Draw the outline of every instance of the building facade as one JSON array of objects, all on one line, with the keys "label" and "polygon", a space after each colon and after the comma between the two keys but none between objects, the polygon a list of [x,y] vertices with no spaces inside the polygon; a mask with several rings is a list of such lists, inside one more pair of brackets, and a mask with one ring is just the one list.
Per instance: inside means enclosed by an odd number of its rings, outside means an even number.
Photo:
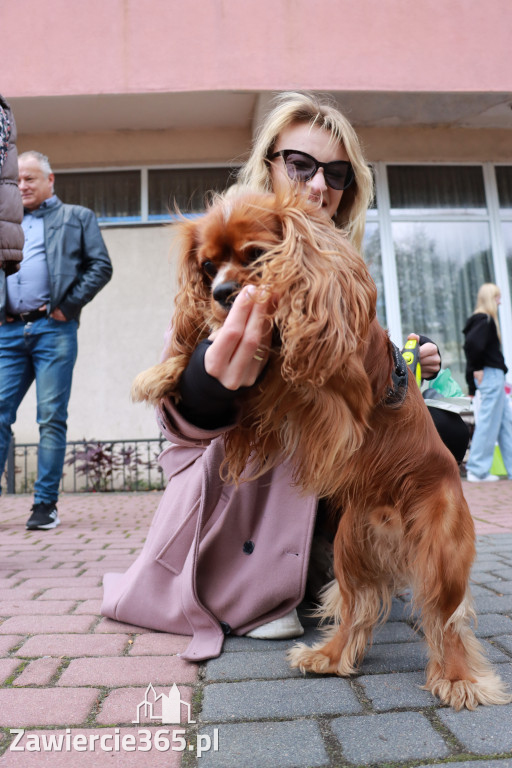
[{"label": "building facade", "polygon": [[[379,317],[399,345],[411,330],[427,334],[439,344],[443,359],[465,391],[462,326],[473,309],[479,284],[488,281],[499,283],[503,299],[500,316],[506,360],[512,370],[512,60],[509,37],[512,9],[508,0],[418,0],[414,4],[401,0],[207,0],[89,0],[86,4],[68,0],[48,0],[43,9],[32,0],[20,0],[0,9],[1,28],[9,31],[9,60],[1,91],[11,101],[19,128],[18,150],[36,149],[48,155],[56,173],[56,192],[65,200],[91,206],[98,215],[114,266],[114,278],[84,311],[79,336],[80,349],[70,406],[69,437],[95,439],[153,437],[158,432],[151,411],[129,401],[130,384],[137,373],[157,361],[173,306],[177,208],[187,214],[202,210],[205,190],[225,187],[248,152],[254,133],[276,91],[298,89],[329,93],[355,125],[375,174],[376,202],[368,214],[364,253],[379,288]],[[29,397],[22,406],[15,429],[18,442],[35,439],[34,406]]]}]

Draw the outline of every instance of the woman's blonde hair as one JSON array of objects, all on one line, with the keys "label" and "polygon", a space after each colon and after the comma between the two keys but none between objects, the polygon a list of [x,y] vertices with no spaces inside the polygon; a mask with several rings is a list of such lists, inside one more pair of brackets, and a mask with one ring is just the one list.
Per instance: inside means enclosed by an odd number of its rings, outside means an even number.
[{"label": "woman's blonde hair", "polygon": [[337,107],[326,99],[307,92],[283,92],[275,98],[273,107],[258,130],[249,159],[241,169],[238,178],[238,183],[263,191],[272,191],[272,183],[268,158],[272,152],[279,136],[289,125],[300,123],[320,127],[329,133],[332,141],[340,143],[345,149],[354,171],[354,180],[350,187],[344,191],[339,208],[334,218],[335,225],[346,231],[351,241],[357,249],[361,250],[367,211],[373,197],[373,176],[364,158],[358,137],[350,123]]},{"label": "woman's blonde hair", "polygon": [[474,314],[479,313],[484,313],[492,317],[496,324],[498,335],[501,339],[500,332],[498,314],[498,306],[497,299],[501,296],[501,292],[498,286],[492,283],[486,283],[481,285],[477,295],[477,299]]}]

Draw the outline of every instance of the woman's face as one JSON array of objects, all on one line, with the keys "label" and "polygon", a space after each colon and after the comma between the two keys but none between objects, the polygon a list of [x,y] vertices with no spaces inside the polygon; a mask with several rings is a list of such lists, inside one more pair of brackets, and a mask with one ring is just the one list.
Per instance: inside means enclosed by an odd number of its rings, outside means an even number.
[{"label": "woman's face", "polygon": [[[332,142],[330,134],[323,128],[305,123],[295,123],[283,130],[277,139],[274,148],[274,152],[287,149],[302,151],[314,157],[318,162],[325,163],[336,161],[349,161],[348,155],[341,144]],[[329,220],[335,215],[343,194],[343,190],[336,190],[326,184],[323,168],[318,168],[316,174],[306,182],[296,182],[312,202],[317,202],[322,212]],[[276,157],[270,164],[270,171],[273,189],[276,192],[288,190],[291,183],[282,157]]]}]

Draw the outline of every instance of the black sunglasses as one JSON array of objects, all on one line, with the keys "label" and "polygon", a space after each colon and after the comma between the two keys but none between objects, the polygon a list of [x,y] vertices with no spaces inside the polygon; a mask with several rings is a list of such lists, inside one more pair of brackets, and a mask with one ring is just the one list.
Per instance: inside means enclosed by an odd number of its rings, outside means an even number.
[{"label": "black sunglasses", "polygon": [[335,161],[327,163],[322,163],[318,161],[312,156],[304,152],[295,150],[285,149],[274,153],[268,157],[270,161],[280,156],[283,158],[288,175],[291,180],[302,182],[308,181],[315,176],[319,168],[323,168],[325,181],[331,188],[339,191],[347,189],[354,180],[354,172],[351,163],[347,161]]}]

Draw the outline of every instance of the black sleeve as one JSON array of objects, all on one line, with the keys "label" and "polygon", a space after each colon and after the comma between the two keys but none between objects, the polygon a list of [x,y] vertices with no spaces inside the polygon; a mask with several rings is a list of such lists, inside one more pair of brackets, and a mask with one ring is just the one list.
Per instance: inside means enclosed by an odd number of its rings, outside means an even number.
[{"label": "black sleeve", "polygon": [[180,402],[176,406],[181,415],[190,423],[204,429],[216,429],[233,424],[236,419],[238,391],[228,390],[216,379],[206,372],[204,364],[204,358],[207,348],[212,342],[206,340],[199,343],[191,358],[187,367],[183,373],[179,387],[181,398]]}]

